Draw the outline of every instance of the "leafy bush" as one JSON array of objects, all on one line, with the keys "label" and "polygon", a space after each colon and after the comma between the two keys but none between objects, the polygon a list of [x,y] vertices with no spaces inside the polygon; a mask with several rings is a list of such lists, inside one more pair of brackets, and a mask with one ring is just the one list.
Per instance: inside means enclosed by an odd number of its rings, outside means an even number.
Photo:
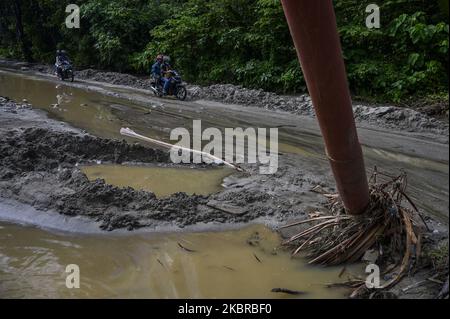
[{"label": "leafy bush", "polygon": [[[407,1],[398,0],[385,2],[381,7],[382,28],[369,30],[362,24],[351,23],[339,18],[340,30],[348,71],[350,85],[355,94],[363,96],[376,96],[380,99],[398,102],[411,96],[425,96],[447,91],[448,82],[448,23],[443,21],[444,17],[440,14],[437,2]],[[337,12],[345,16],[351,1],[338,1]],[[364,12],[363,8],[368,3],[360,3],[359,12]],[[358,18],[363,20],[364,16]]]}]

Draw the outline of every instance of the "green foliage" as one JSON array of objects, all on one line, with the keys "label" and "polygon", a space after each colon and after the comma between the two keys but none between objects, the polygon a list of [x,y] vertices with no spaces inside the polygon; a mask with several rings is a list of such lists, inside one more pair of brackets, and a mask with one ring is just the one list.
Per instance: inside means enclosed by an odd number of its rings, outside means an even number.
[{"label": "green foliage", "polygon": [[[133,56],[144,49],[147,43],[151,41],[150,30],[161,23],[172,14],[173,10],[184,1],[179,0],[50,0],[20,0],[25,34],[30,43],[33,60],[50,63],[54,62],[56,48],[65,48],[79,68],[89,66],[120,71],[135,71],[133,63]],[[1,47],[0,52],[3,56],[20,58],[24,58],[15,36],[16,21],[13,9],[15,0],[2,0],[0,7],[0,41]],[[71,3],[75,3],[80,6],[81,18],[81,29],[68,29],[65,25],[65,18],[69,14],[65,12],[66,6]]]},{"label": "green foliage", "polygon": [[154,27],[162,23],[166,15],[169,13],[166,6],[157,5],[157,1],[109,0],[91,0],[79,8],[82,13],[82,22],[84,26],[88,26],[89,34],[92,38],[95,52],[98,58],[98,64],[102,67],[115,69],[121,71],[130,69],[130,64],[133,54],[142,50],[147,42],[151,40],[150,35],[150,30]]},{"label": "green foliage", "polygon": [[[280,92],[300,92],[306,89],[279,0],[252,0],[248,1],[230,0],[212,0],[208,1],[189,1],[177,15],[151,31],[154,39],[146,48],[146,58],[162,51],[173,56],[178,66],[191,80],[204,83],[228,82]],[[366,7],[372,1],[338,0],[335,4],[339,30],[341,36],[347,67],[350,87],[355,95],[398,102],[412,95],[425,96],[445,92],[448,84],[448,23],[439,8],[439,2],[405,0],[385,1],[381,7],[382,28],[369,30],[365,25]]]},{"label": "green foliage", "polygon": [[437,271],[443,271],[447,270],[448,272],[449,262],[449,245],[448,240],[445,240],[438,245],[432,249],[425,252],[424,256],[424,260],[429,262],[434,268]]},{"label": "green foliage", "polygon": [[[350,85],[354,93],[361,96],[379,97],[379,99],[399,102],[413,95],[419,97],[428,96],[447,91],[448,83],[448,23],[445,17],[439,9],[439,4],[435,1],[427,1],[399,0],[383,2],[380,8],[382,28],[369,30],[361,23],[355,23],[359,20],[364,21],[364,8],[371,1],[363,1],[343,0],[337,1],[337,9],[338,23],[343,45],[347,66]],[[354,6],[361,15],[348,15]],[[347,19],[352,16],[353,22]]]},{"label": "green foliage", "polygon": [[[29,46],[33,60],[53,62],[56,47],[65,47],[78,67],[92,67],[122,71],[148,73],[155,56],[160,52],[170,55],[174,64],[188,81],[205,84],[220,83],[231,83],[283,93],[302,92],[306,90],[304,80],[279,0],[82,0],[74,2],[80,6],[82,15],[81,29],[67,29],[64,25],[66,5],[74,0],[3,0],[0,4],[0,55],[19,58],[25,58],[24,49]],[[334,0],[337,19],[347,68],[350,87],[354,95],[374,100],[399,102],[413,97],[425,97],[448,96],[448,50],[449,46],[448,1],[434,0],[388,0],[381,3],[381,29],[369,29],[365,26],[366,6],[374,1],[366,0]],[[16,35],[17,18],[12,10],[14,2],[21,2],[25,37],[18,43]]]}]

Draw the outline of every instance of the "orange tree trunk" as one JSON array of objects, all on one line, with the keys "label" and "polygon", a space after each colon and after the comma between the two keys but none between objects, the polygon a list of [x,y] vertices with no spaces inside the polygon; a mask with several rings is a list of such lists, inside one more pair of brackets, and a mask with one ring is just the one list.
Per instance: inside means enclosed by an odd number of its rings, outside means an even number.
[{"label": "orange tree trunk", "polygon": [[355,215],[362,214],[369,203],[369,190],[361,146],[359,142],[356,128],[341,46],[338,34],[335,15],[331,0],[281,0],[285,14],[305,78],[324,140],[327,154],[340,196],[348,213]]}]

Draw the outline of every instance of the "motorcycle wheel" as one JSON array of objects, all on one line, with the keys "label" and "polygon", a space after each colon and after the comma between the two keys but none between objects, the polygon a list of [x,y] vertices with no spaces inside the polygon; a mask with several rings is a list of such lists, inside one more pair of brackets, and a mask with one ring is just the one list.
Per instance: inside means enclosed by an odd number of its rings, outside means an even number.
[{"label": "motorcycle wheel", "polygon": [[152,83],[150,88],[153,94],[158,97],[161,97],[162,95],[161,91],[158,86],[154,83]]},{"label": "motorcycle wheel", "polygon": [[185,87],[186,86],[179,86],[177,87],[176,98],[182,101],[184,101],[186,99],[187,95],[187,91]]}]

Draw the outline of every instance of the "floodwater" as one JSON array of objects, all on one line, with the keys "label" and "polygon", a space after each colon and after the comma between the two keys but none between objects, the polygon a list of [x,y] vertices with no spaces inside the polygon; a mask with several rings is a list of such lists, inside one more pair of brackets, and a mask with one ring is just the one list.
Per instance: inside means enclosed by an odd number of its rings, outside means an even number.
[{"label": "floodwater", "polygon": [[161,167],[157,166],[141,166],[119,165],[92,165],[81,168],[90,180],[100,179],[104,179],[106,183],[120,187],[131,187],[138,190],[144,190],[153,192],[158,197],[166,197],[178,192],[183,192],[188,194],[207,195],[218,192],[223,189],[221,185],[224,178],[233,173],[235,171],[225,167],[210,169]]},{"label": "floodwater", "polygon": [[[342,281],[346,276],[339,278],[340,268],[322,268],[309,266],[301,259],[291,259],[289,254],[278,249],[279,239],[276,234],[264,227],[256,225],[239,230],[222,232],[116,235],[81,235],[55,233],[32,227],[0,223],[0,298],[171,298],[344,298],[346,291],[342,289],[326,288],[326,284]],[[66,285],[66,266],[76,264],[80,271],[80,288],[69,289]],[[270,292],[274,288],[283,288],[305,292],[304,295],[294,296]],[[253,246],[247,242],[252,237]]]}]

